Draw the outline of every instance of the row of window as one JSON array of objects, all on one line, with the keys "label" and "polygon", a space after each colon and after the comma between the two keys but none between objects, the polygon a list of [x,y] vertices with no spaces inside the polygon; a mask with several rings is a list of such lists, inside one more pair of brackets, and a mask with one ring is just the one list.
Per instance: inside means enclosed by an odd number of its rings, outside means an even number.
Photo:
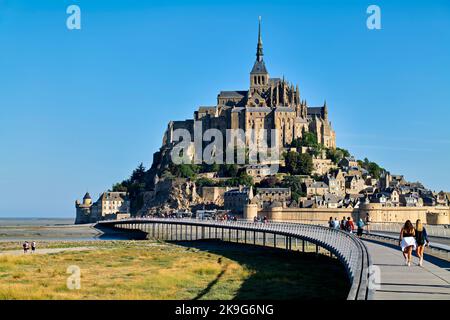
[{"label": "row of window", "polygon": [[265,83],[265,77],[263,76],[254,76],[253,82],[255,83],[253,84],[264,85]]}]

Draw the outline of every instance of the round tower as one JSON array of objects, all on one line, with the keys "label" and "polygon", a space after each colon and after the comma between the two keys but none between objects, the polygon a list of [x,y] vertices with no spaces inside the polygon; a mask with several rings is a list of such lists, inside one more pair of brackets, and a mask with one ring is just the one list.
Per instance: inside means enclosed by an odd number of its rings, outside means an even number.
[{"label": "round tower", "polygon": [[92,203],[92,199],[89,193],[87,192],[83,198],[83,204],[86,205],[91,205]]}]

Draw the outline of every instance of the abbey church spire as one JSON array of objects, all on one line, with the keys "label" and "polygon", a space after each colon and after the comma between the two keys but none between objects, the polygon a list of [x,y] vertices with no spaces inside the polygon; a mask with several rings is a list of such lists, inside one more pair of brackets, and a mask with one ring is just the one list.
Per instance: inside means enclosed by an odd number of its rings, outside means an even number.
[{"label": "abbey church spire", "polygon": [[256,60],[257,62],[261,62],[263,59],[263,49],[261,33],[261,16],[259,16],[258,33],[257,54],[256,52],[256,56],[257,58]]},{"label": "abbey church spire", "polygon": [[265,64],[263,60],[263,51],[261,31],[261,17],[259,17],[258,30],[258,40],[257,45],[256,60],[250,74],[250,93],[258,92],[262,92],[260,91],[269,87],[269,75],[266,68]]}]

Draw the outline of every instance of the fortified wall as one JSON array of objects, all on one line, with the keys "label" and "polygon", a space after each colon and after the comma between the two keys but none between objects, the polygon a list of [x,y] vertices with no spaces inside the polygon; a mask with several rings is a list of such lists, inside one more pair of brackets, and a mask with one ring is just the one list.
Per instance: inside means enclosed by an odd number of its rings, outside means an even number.
[{"label": "fortified wall", "polygon": [[347,217],[351,216],[355,221],[361,217],[364,221],[369,213],[372,222],[377,222],[384,223],[389,222],[402,223],[408,220],[415,221],[420,218],[424,223],[432,225],[441,225],[450,224],[450,207],[383,207],[379,204],[365,204],[358,208],[353,209],[343,208],[290,208],[274,207],[259,211],[249,205],[244,210],[244,218],[249,219],[253,219],[256,215],[261,218],[265,216],[270,220],[279,221],[305,223],[312,221],[326,223],[330,217],[341,219],[343,216]]}]

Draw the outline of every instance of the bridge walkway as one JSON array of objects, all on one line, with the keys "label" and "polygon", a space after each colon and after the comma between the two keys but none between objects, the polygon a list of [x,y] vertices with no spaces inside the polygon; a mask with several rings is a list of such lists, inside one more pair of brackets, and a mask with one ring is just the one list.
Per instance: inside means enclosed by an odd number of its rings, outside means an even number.
[{"label": "bridge walkway", "polygon": [[423,267],[418,266],[418,258],[414,256],[412,265],[410,267],[406,266],[403,256],[399,248],[393,245],[370,240],[364,240],[372,259],[372,264],[380,268],[380,278],[374,283],[380,286],[373,294],[373,300],[450,300],[450,263],[447,261],[436,259],[430,256],[425,256]]}]

